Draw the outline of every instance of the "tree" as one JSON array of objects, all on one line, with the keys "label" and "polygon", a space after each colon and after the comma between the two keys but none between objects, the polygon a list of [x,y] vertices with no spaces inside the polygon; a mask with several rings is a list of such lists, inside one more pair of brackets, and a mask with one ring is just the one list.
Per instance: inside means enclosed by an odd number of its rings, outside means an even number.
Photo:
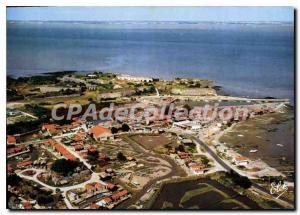
[{"label": "tree", "polygon": [[185,150],[183,145],[179,145],[176,149],[176,151],[184,152]]},{"label": "tree", "polygon": [[111,128],[111,133],[114,134],[118,133],[118,129],[114,127]]},{"label": "tree", "polygon": [[127,159],[122,152],[118,152],[117,157],[118,160],[121,161],[126,161]]},{"label": "tree", "polygon": [[82,93],[86,91],[87,89],[87,87],[85,86],[81,86],[80,91]]},{"label": "tree", "polygon": [[37,201],[39,205],[46,205],[50,204],[54,202],[54,200],[53,196],[49,195],[41,194],[37,196]]},{"label": "tree", "polygon": [[89,151],[88,150],[87,157],[88,161],[93,164],[96,164],[98,160],[99,156],[99,152],[97,151],[91,151],[93,152]]},{"label": "tree", "polygon": [[7,178],[7,184],[11,186],[15,186],[19,185],[19,184],[22,180],[22,178],[15,174],[11,174],[13,175],[9,175]]},{"label": "tree", "polygon": [[230,177],[235,185],[237,185],[245,189],[247,189],[251,187],[252,185],[252,183],[247,177],[239,175],[239,174],[232,170],[231,169],[230,173],[226,173],[226,175]]},{"label": "tree", "polygon": [[124,132],[128,132],[130,130],[130,126],[129,128],[128,124],[124,123],[123,125],[122,123],[122,131]]},{"label": "tree", "polygon": [[66,176],[70,173],[73,173],[77,167],[81,164],[79,161],[75,161],[63,159],[59,159],[54,162],[51,169],[52,170],[56,172],[65,176]]},{"label": "tree", "polygon": [[209,160],[206,156],[202,156],[204,157],[201,157],[201,162],[204,164],[202,165],[206,165],[205,166],[209,164]]}]

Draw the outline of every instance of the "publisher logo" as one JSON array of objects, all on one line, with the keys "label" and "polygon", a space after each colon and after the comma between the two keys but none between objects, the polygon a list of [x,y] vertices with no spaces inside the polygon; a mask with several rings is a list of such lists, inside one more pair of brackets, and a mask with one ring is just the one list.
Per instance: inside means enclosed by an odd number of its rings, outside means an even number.
[{"label": "publisher logo", "polygon": [[270,192],[271,195],[276,195],[278,196],[274,198],[278,199],[281,196],[286,192],[287,192],[288,188],[287,184],[285,182],[281,181],[277,182],[273,182],[271,183]]}]

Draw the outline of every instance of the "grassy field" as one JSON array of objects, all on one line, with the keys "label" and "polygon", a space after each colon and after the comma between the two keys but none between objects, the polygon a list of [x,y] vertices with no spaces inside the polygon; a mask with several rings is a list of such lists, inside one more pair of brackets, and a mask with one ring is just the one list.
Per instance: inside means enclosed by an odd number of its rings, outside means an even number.
[{"label": "grassy field", "polygon": [[143,147],[148,150],[150,150],[157,151],[157,152],[161,151],[167,147],[174,147],[178,146],[177,142],[171,136],[170,138],[167,134],[151,135],[147,135],[143,134],[141,135],[134,135],[130,137],[130,138]]}]

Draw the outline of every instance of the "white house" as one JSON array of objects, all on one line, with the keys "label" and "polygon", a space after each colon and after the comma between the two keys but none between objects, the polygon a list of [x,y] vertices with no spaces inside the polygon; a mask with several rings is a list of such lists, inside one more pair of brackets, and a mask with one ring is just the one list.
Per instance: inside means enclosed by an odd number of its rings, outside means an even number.
[{"label": "white house", "polygon": [[174,122],[173,125],[175,127],[179,127],[179,128],[187,130],[187,129],[192,131],[196,131],[195,132],[200,130],[201,129],[201,125],[194,121],[184,120],[186,121]]},{"label": "white house", "polygon": [[92,135],[95,140],[99,141],[104,140],[113,139],[113,136],[110,130],[111,129],[108,129],[104,127],[98,125],[93,127],[92,127],[89,132]]},{"label": "white house", "polygon": [[232,161],[235,165],[240,166],[247,166],[249,163],[249,159],[243,156],[238,156],[234,158],[233,159]]}]

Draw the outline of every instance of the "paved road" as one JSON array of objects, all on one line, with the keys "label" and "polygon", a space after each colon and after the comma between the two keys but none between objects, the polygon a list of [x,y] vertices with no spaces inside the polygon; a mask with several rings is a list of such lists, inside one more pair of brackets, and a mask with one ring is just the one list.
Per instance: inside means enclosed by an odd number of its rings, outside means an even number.
[{"label": "paved road", "polygon": [[208,145],[204,143],[200,140],[197,138],[193,137],[191,138],[195,140],[194,141],[204,148],[219,164],[227,171],[229,171],[233,169],[228,165],[213,151]]},{"label": "paved road", "polygon": [[[203,143],[200,139],[194,137],[190,137],[199,144],[215,159],[222,167],[228,171],[233,170],[233,169],[220,158],[207,144]],[[252,187],[253,187],[263,192],[274,197],[274,198],[278,197],[275,195],[271,195],[270,192],[270,191],[263,187],[258,184],[252,182]],[[294,201],[292,201],[286,198],[281,196],[281,197],[277,198],[289,204],[294,205]]]}]

